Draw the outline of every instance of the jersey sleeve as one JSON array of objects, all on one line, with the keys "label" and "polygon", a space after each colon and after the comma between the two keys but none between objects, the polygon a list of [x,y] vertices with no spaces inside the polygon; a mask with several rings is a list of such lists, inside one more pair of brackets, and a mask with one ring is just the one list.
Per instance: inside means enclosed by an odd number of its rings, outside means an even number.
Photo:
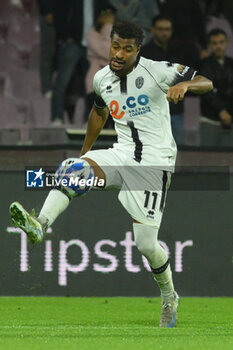
[{"label": "jersey sleeve", "polygon": [[167,62],[159,62],[153,61],[152,66],[151,72],[154,76],[157,82],[161,89],[165,92],[167,92],[169,88],[170,87],[180,82],[191,80],[194,78],[197,72],[192,68],[180,64]]},{"label": "jersey sleeve", "polygon": [[101,96],[100,90],[99,87],[99,81],[97,72],[94,77],[93,81],[94,97],[94,105],[98,108],[104,108],[106,107],[106,103],[105,102]]}]

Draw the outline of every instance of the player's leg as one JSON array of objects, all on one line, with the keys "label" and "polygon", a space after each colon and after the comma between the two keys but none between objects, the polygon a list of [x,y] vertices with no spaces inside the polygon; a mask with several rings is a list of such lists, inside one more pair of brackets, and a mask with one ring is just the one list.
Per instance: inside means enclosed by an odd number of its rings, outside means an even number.
[{"label": "player's leg", "polygon": [[[13,225],[20,228],[27,234],[28,238],[31,243],[40,243],[43,239],[44,234],[49,226],[51,226],[60,214],[66,210],[70,202],[70,198],[64,193],[58,189],[52,189],[49,193],[43,205],[38,217],[36,217],[32,214],[30,214],[25,210],[21,204],[17,202],[13,202],[10,206],[10,213]],[[105,174],[95,161],[87,158],[82,158],[87,160],[89,165],[93,170],[95,178],[103,179],[105,184],[106,180]]]},{"label": "player's leg", "polygon": [[134,221],[133,225],[134,237],[136,245],[139,251],[146,257],[156,280],[160,288],[162,298],[165,300],[169,299],[174,293],[174,289],[169,261],[169,259],[165,251],[161,246],[158,241],[158,230],[155,226],[151,226],[135,222]]},{"label": "player's leg", "polygon": [[[44,231],[46,231],[47,228],[53,224],[53,223],[57,218],[68,206],[70,202],[70,198],[64,193],[59,190],[55,189],[50,191],[45,201],[38,217],[38,219],[41,223]],[[104,172],[103,171],[96,162],[91,159],[84,157],[80,159],[86,160],[91,168],[93,169],[94,177],[99,179],[103,179],[104,184],[106,181],[106,177]]]},{"label": "player's leg", "polygon": [[160,245],[158,241],[158,227],[139,223],[140,222],[134,222],[133,225],[134,236],[136,245],[139,250],[147,259],[154,277],[159,287],[161,292],[162,302],[162,310],[160,324],[161,327],[173,327],[176,325],[177,317],[177,311],[178,303],[179,299],[177,293],[175,292],[172,278],[172,274],[170,266],[169,259],[164,249]]},{"label": "player's leg", "polygon": [[136,166],[128,168],[124,178],[124,182],[118,198],[122,204],[134,220],[133,228],[136,245],[141,253],[146,257],[148,261],[155,279],[161,291],[162,303],[162,312],[160,325],[163,327],[173,327],[176,322],[176,312],[178,301],[178,297],[174,289],[171,270],[168,257],[165,251],[158,243],[158,232],[161,222],[165,206],[167,190],[170,184],[171,176],[170,172],[160,170],[155,167],[146,168],[142,166]]}]

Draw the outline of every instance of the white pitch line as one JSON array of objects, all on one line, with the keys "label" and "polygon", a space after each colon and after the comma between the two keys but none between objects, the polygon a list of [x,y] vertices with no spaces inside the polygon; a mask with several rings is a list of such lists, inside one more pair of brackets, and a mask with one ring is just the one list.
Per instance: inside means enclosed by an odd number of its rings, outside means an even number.
[{"label": "white pitch line", "polygon": [[18,326],[12,325],[14,326],[0,326],[0,329],[31,329],[31,328],[48,329],[52,328],[59,329],[69,329],[67,328],[76,329],[85,329],[89,328],[96,329],[133,329],[131,330],[140,329],[150,329],[152,330],[156,327],[150,326],[131,326],[133,327],[127,326],[88,326],[90,325],[84,326],[80,325],[74,326],[42,326],[34,325],[36,326],[30,325]]}]

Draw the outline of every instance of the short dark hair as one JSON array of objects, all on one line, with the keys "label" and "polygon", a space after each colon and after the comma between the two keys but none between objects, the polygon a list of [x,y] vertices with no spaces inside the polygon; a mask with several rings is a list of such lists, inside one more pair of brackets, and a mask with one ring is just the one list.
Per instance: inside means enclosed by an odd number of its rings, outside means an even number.
[{"label": "short dark hair", "polygon": [[208,33],[207,37],[207,41],[209,42],[212,36],[216,36],[221,34],[225,36],[227,40],[227,35],[225,31],[223,29],[219,28],[215,28],[213,29]]},{"label": "short dark hair", "polygon": [[172,21],[171,17],[169,15],[165,14],[158,14],[160,15],[156,15],[152,20],[152,26],[155,26],[158,21],[162,20],[166,20],[171,22],[171,24],[173,24]]},{"label": "short dark hair", "polygon": [[124,22],[118,22],[113,25],[111,33],[111,39],[112,39],[114,34],[118,34],[119,36],[120,37],[124,39],[135,39],[137,46],[141,46],[143,41],[144,35],[142,30],[136,23],[127,21],[122,21]]}]

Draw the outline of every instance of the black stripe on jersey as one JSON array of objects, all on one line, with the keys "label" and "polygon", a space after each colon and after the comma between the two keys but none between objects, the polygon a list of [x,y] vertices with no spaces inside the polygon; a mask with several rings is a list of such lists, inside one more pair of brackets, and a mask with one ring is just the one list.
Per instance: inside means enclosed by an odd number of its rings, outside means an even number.
[{"label": "black stripe on jersey", "polygon": [[[173,81],[172,82],[171,86],[178,84],[180,82],[191,80],[193,79],[196,74],[196,71],[194,69],[187,67],[188,68],[186,72],[183,74],[182,72],[180,73],[177,72],[175,77]],[[186,67],[183,68],[183,69],[184,70]]]},{"label": "black stripe on jersey", "polygon": [[168,179],[167,172],[165,171],[163,171],[163,176],[162,180],[163,182],[162,189],[162,193],[160,205],[160,211],[163,211],[164,207],[166,192],[167,181]]},{"label": "black stripe on jersey", "polygon": [[130,128],[131,129],[131,133],[133,140],[135,144],[134,158],[136,161],[140,163],[142,158],[142,153],[143,145],[140,139],[139,138],[138,131],[134,126],[134,125],[133,121],[128,121],[127,124]]},{"label": "black stripe on jersey", "polygon": [[127,94],[127,77],[126,75],[120,78],[120,90],[122,94]]}]

